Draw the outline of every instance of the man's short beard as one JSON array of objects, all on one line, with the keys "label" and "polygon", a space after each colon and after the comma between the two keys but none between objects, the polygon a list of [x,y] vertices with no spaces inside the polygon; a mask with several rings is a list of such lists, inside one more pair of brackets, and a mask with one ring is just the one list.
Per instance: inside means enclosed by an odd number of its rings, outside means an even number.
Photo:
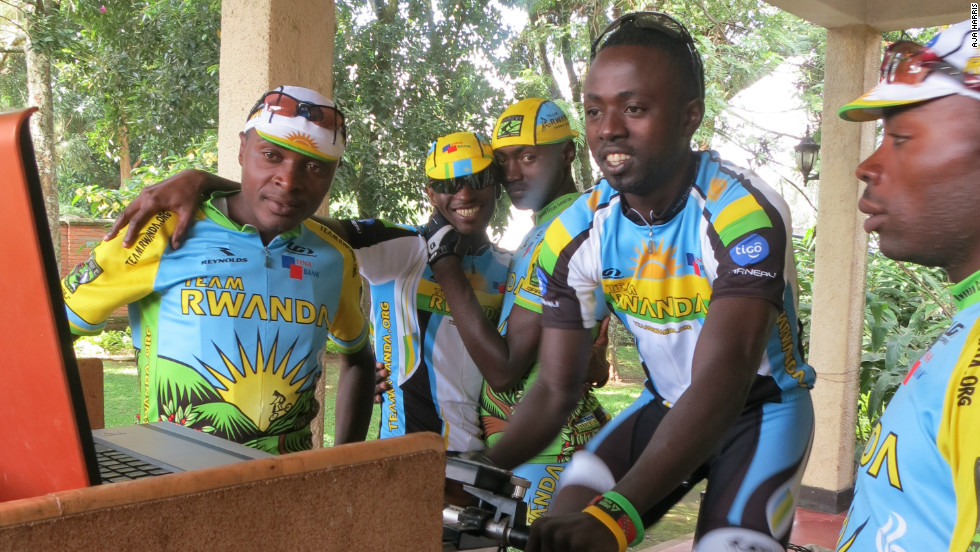
[{"label": "man's short beard", "polygon": [[653,163],[654,168],[644,172],[639,180],[631,182],[623,182],[622,176],[606,177],[606,179],[612,188],[617,191],[624,194],[639,195],[645,195],[660,188],[665,184],[668,175],[661,169],[666,165],[663,163]]}]

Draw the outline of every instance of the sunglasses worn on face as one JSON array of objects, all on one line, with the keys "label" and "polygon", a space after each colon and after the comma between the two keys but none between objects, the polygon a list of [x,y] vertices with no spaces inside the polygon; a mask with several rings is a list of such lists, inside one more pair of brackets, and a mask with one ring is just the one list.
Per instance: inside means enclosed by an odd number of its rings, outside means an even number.
[{"label": "sunglasses worn on face", "polygon": [[323,105],[302,101],[281,91],[274,90],[266,93],[262,98],[258,100],[249,113],[248,120],[259,114],[263,110],[269,112],[269,123],[275,115],[281,115],[285,117],[301,117],[320,127],[335,132],[335,140],[338,129],[346,142],[346,128],[344,115],[337,107]]},{"label": "sunglasses worn on face", "polygon": [[611,34],[620,28],[630,26],[657,31],[676,41],[686,45],[698,78],[699,98],[704,99],[703,74],[703,66],[694,41],[684,25],[669,15],[659,12],[636,12],[621,16],[609,24],[597,37],[591,44],[590,61],[594,59],[605,40]]},{"label": "sunglasses worn on face", "polygon": [[442,194],[456,194],[465,185],[469,185],[474,191],[483,189],[497,183],[497,179],[491,167],[478,173],[447,179],[429,179],[429,186],[434,192]]},{"label": "sunglasses worn on face", "polygon": [[913,85],[921,83],[934,71],[954,78],[968,88],[980,91],[980,75],[965,73],[945,61],[945,57],[959,50],[958,48],[941,56],[927,47],[910,41],[897,41],[886,49],[880,72],[882,82],[908,84]]}]

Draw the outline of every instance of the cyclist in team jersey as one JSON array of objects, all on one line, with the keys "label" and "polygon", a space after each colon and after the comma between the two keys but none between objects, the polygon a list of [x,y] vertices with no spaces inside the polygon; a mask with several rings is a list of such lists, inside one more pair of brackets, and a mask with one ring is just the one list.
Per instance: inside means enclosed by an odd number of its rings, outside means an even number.
[{"label": "cyclist in team jersey", "polygon": [[[458,256],[445,256],[431,264],[433,273],[440,284],[456,319],[467,321],[459,327],[459,333],[471,356],[484,372],[490,373],[503,367],[504,378],[485,381],[481,396],[481,419],[486,443],[492,446],[507,430],[509,421],[526,390],[537,377],[536,358],[541,329],[541,293],[536,272],[536,261],[540,242],[550,222],[580,195],[573,180],[571,166],[575,156],[574,138],[579,134],[572,130],[567,115],[553,102],[531,97],[511,105],[498,117],[491,140],[495,156],[502,169],[504,188],[515,208],[532,210],[535,226],[526,234],[515,253],[509,271],[499,324],[483,316],[476,295],[472,292]],[[528,523],[532,522],[547,511],[561,474],[572,454],[590,440],[610,417],[593,393],[592,384],[600,386],[608,379],[608,364],[605,360],[605,332],[593,352],[588,383],[581,391],[578,404],[547,448],[513,470],[514,474],[531,481],[525,500],[528,504]],[[608,319],[605,304],[599,301],[595,320]]]},{"label": "cyclist in team jersey", "polygon": [[980,55],[978,30],[965,20],[939,33],[925,46],[901,40],[886,50],[880,84],[838,111],[848,121],[884,120],[883,140],[877,150],[857,167],[856,176],[867,185],[857,207],[866,214],[865,231],[877,233],[880,251],[889,258],[944,268],[952,284],[951,297],[958,310],[946,331],[910,369],[882,415],[860,457],[853,500],[838,542],[838,552],[880,549],[915,551],[947,550],[961,552],[977,549],[980,484],[980,403],[975,392],[980,376],[980,216]]},{"label": "cyclist in team jersey", "polygon": [[263,95],[251,110],[241,136],[239,159],[242,166],[241,190],[215,193],[187,219],[187,242],[177,251],[169,244],[178,224],[173,212],[162,212],[126,232],[136,244],[127,249],[119,237],[99,244],[88,259],[63,279],[62,287],[73,334],[98,334],[111,312],[128,303],[142,399],[138,416],[142,422],[168,420],[278,454],[312,447],[310,423],[321,411],[314,394],[322,369],[318,356],[325,343],[341,354],[340,382],[337,395],[336,443],[364,440],[370,420],[375,375],[366,322],[359,307],[361,287],[352,250],[328,227],[309,219],[328,192],[346,143],[344,117],[332,102],[313,90],[285,85]]},{"label": "cyclist in team jersey", "polygon": [[[449,452],[472,452],[484,449],[478,416],[479,395],[484,378],[497,382],[503,373],[501,368],[477,364],[459,337],[462,330],[482,318],[495,324],[500,317],[511,254],[490,243],[486,232],[501,193],[500,173],[487,139],[472,132],[458,132],[438,138],[431,146],[425,162],[426,194],[434,210],[430,221],[422,226],[392,224],[378,220],[338,221],[339,232],[354,250],[363,276],[370,284],[372,318],[377,359],[390,371],[389,388],[382,397],[381,438],[429,430],[441,434]],[[476,298],[476,320],[458,317],[448,303],[443,288],[433,275],[430,265],[443,257],[457,257],[467,287]]]},{"label": "cyclist in team jersey", "polygon": [[[460,257],[467,281],[479,299],[480,315],[496,324],[500,314],[511,254],[490,244],[486,231],[501,192],[499,167],[495,162],[488,140],[468,131],[442,136],[431,145],[424,167],[428,178],[425,192],[433,208],[432,218],[426,226],[402,225],[374,219],[345,221],[317,218],[353,250],[359,271],[370,284],[371,312],[378,371],[388,379],[383,385],[380,437],[389,437],[428,430],[442,435],[449,452],[478,452],[484,448],[478,417],[480,389],[484,378],[499,382],[501,370],[481,373],[459,339],[459,327],[428,265],[429,261],[448,255]],[[235,189],[237,185],[201,171],[183,171],[140,195],[126,210],[120,220],[140,219],[163,208],[186,210],[202,190]]]},{"label": "cyclist in team jersey", "polygon": [[709,479],[697,527],[696,551],[730,549],[784,551],[792,525],[798,489],[812,440],[813,410],[809,394],[815,372],[801,360],[797,327],[797,296],[789,214],[785,202],[753,173],[724,162],[713,151],[693,152],[689,144],[704,115],[704,80],[700,57],[688,31],[677,20],[658,12],[630,13],[612,23],[594,42],[592,61],[583,89],[587,143],[605,178],[559,215],[546,232],[538,258],[544,292],[539,376],[511,421],[510,429],[486,454],[499,466],[517,465],[548,443],[576,403],[586,369],[596,292],[601,289],[610,308],[634,336],[648,378],[642,395],[598,434],[562,473],[562,486],[549,515],[532,525],[528,551],[621,551],[643,539],[644,527],[655,522],[700,479]]}]

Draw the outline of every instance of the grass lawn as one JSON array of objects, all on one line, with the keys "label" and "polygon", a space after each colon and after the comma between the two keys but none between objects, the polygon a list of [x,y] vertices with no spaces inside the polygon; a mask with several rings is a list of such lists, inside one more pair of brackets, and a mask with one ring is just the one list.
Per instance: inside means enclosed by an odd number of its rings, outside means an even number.
[{"label": "grass lawn", "polygon": [[132,424],[137,422],[136,415],[139,409],[139,391],[136,367],[134,361],[121,361],[103,360],[104,375],[105,417],[105,427],[113,427]]},{"label": "grass lawn", "polygon": [[[106,427],[134,424],[139,406],[139,392],[135,362],[104,360],[105,417]],[[647,529],[645,542],[634,549],[643,549],[693,532],[698,507],[697,496],[705,485],[701,484],[667,514],[664,519],[653,527]],[[629,405],[641,393],[641,384],[618,384],[612,383],[596,391],[600,400],[613,416]],[[326,387],[324,411],[324,446],[333,445],[334,409],[336,390],[337,366],[335,362],[325,366],[325,379]],[[374,408],[368,440],[377,438],[381,408]]]}]

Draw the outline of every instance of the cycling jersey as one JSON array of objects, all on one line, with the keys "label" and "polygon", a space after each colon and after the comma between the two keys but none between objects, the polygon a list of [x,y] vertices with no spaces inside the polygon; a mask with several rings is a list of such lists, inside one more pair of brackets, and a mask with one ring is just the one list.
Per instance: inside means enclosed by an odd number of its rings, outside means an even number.
[{"label": "cycling jersey", "polygon": [[541,313],[541,292],[536,272],[538,252],[546,230],[553,220],[576,200],[582,194],[570,193],[556,199],[534,214],[534,227],[525,235],[515,253],[507,283],[507,294],[504,299],[502,315],[498,329],[502,335],[506,335],[507,319],[515,303],[520,306],[537,313]]},{"label": "cycling jersey", "polygon": [[[385,395],[379,436],[384,438],[422,431],[432,431],[442,435],[448,451],[461,452],[482,450],[483,444],[478,418],[479,395],[483,377],[465,349],[441,288],[434,278],[427,262],[426,244],[419,227],[391,224],[376,219],[341,222],[360,266],[361,273],[370,284],[372,325],[374,334],[376,358],[390,370],[389,382],[392,387]],[[462,257],[462,267],[488,319],[499,320],[511,254],[492,246],[479,255]]]},{"label": "cycling jersey", "polygon": [[[529,480],[531,485],[525,496],[528,507],[528,523],[532,522],[548,510],[561,473],[572,454],[592,438],[610,417],[591,389],[584,391],[577,406],[555,440],[539,454],[513,470],[515,475]],[[516,251],[509,272],[498,331],[505,336],[507,332],[507,318],[515,304],[537,313],[541,314],[541,294],[536,273],[536,262],[540,243],[548,226],[554,218],[578,198],[580,194],[574,193],[559,197],[535,214],[535,225],[524,238]],[[520,383],[506,392],[497,392],[484,383],[481,398],[481,419],[487,444],[491,446],[504,435],[520,400],[537,379],[539,368],[536,362],[528,371]],[[608,314],[601,296],[594,317],[599,321]]]},{"label": "cycling jersey", "polygon": [[697,176],[687,194],[676,203],[674,216],[658,224],[649,224],[622,203],[620,195],[604,180],[562,213],[546,232],[539,259],[546,288],[542,324],[558,328],[588,328],[594,324],[595,290],[601,287],[607,303],[633,336],[652,389],[672,404],[689,385],[693,353],[711,300],[722,297],[756,297],[775,304],[779,314],[761,362],[750,400],[777,400],[782,391],[812,387],[815,371],[801,360],[797,327],[796,272],[792,250],[788,209],[782,199],[752,174],[719,159],[715,152],[699,152]]},{"label": "cycling jersey", "polygon": [[137,361],[141,402],[138,417],[141,422],[169,420],[274,453],[312,448],[310,422],[320,411],[313,392],[321,371],[318,356],[326,339],[336,352],[356,352],[367,342],[368,327],[359,307],[360,281],[352,251],[331,230],[311,220],[274,238],[266,247],[254,227],[237,225],[222,212],[225,194],[217,194],[199,209],[183,246],[175,251],[168,245],[177,220],[170,212],[158,214],[143,229],[133,249],[122,248],[123,234],[96,247],[90,258],[67,275],[61,284],[73,333],[86,335],[100,332],[111,312],[128,303]]},{"label": "cycling jersey", "polygon": [[980,540],[980,520],[977,503],[980,490],[980,394],[975,394],[980,379],[980,271],[952,287],[952,295],[958,311],[949,328],[910,369],[877,423],[860,458],[854,497],[837,544],[837,551],[881,550],[885,552],[950,550],[960,552],[975,551]]},{"label": "cycling jersey", "polygon": [[[633,467],[666,413],[690,385],[694,353],[712,299],[728,297],[758,298],[774,304],[778,314],[742,413],[703,466],[692,466],[694,479],[709,478],[704,512],[699,518],[699,534],[725,527],[741,527],[766,534],[786,544],[792,522],[796,495],[812,439],[813,415],[808,390],[816,379],[812,368],[802,361],[797,330],[796,280],[788,208],[780,197],[754,175],[719,159],[714,152],[695,153],[696,169],[691,171],[691,185],[657,220],[627,208],[621,197],[605,180],[563,212],[547,230],[539,257],[539,274],[544,293],[542,320],[546,327],[571,329],[592,327],[596,290],[601,290],[607,304],[633,336],[647,376],[646,391],[587,445],[618,480]],[[682,487],[643,514],[645,523],[652,523],[684,494]]]}]

